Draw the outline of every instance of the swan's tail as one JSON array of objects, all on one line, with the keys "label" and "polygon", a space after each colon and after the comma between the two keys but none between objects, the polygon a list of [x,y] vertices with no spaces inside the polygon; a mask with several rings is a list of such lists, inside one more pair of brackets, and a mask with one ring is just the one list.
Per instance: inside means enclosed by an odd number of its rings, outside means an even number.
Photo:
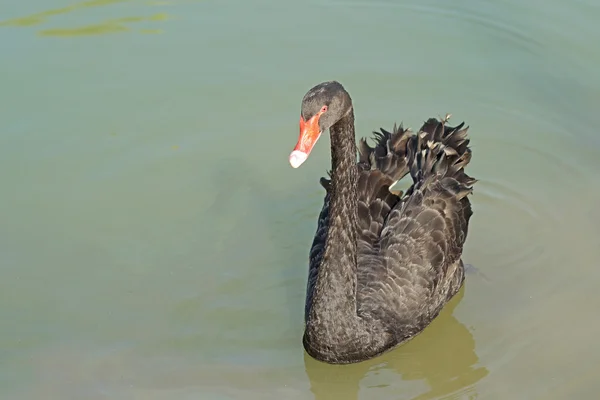
[{"label": "swan's tail", "polygon": [[374,135],[375,147],[369,146],[365,138],[361,138],[358,146],[359,158],[359,164],[367,165],[369,169],[377,169],[395,181],[399,180],[409,172],[406,159],[406,146],[409,140],[414,134],[407,129],[402,128],[402,124],[398,126],[395,124],[391,133],[380,127],[381,132],[373,132]]},{"label": "swan's tail", "polygon": [[467,175],[464,169],[469,164],[472,155],[467,134],[468,128],[462,123],[455,127],[446,126],[448,117],[442,120],[431,118],[422,126],[417,135],[411,137],[407,147],[407,158],[411,176],[415,186],[409,190],[423,187],[433,180],[442,180],[448,188],[460,199],[472,193],[473,187],[477,180]]}]

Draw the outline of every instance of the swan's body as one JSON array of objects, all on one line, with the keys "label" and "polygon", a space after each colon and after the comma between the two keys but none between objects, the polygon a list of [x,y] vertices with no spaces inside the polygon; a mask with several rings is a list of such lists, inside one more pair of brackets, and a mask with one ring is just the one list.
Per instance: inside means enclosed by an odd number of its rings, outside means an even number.
[{"label": "swan's body", "polygon": [[[377,135],[377,147],[371,148],[361,139],[358,163],[354,129],[354,114],[350,97],[339,82],[326,82],[312,88],[303,99],[300,138],[290,157],[291,166],[297,167],[304,162],[321,133],[330,128],[332,159],[331,180],[322,178],[321,183],[327,191],[310,254],[305,313],[304,347],[312,357],[330,363],[350,363],[372,358],[404,342],[419,333],[436,317],[447,301],[457,293],[464,281],[464,269],[461,256],[472,210],[468,198],[475,180],[464,173],[463,169],[472,158],[465,129],[448,127],[445,120],[429,119],[417,134],[398,128]],[[412,174],[413,184],[403,196],[394,195],[388,188],[408,173]]]}]

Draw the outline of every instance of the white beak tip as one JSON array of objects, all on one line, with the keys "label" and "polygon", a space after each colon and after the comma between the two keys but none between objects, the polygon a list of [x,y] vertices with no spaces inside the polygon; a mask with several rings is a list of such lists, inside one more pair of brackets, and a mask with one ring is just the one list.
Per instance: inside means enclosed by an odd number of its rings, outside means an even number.
[{"label": "white beak tip", "polygon": [[293,168],[297,168],[305,162],[309,155],[305,153],[297,150],[295,150],[290,154],[289,159],[290,164]]}]

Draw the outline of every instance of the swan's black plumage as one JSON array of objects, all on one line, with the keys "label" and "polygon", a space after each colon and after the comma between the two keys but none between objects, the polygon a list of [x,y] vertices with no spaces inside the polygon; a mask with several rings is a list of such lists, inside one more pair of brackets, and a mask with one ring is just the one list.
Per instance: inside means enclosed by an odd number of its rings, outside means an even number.
[{"label": "swan's black plumage", "polygon": [[[447,120],[428,119],[416,134],[397,126],[390,132],[383,129],[375,135],[376,147],[371,147],[361,138],[357,154],[354,130],[354,114],[350,97],[338,82],[326,82],[316,86],[305,96],[302,113],[307,118],[314,114],[313,109],[329,105],[328,123],[320,125],[322,130],[330,128],[332,160],[330,179],[322,178],[321,183],[327,191],[310,252],[305,313],[304,347],[311,356],[328,363],[352,363],[371,358],[404,342],[420,332],[436,317],[446,302],[456,294],[465,279],[461,255],[472,211],[468,197],[475,181],[463,171],[471,157],[465,124],[454,127],[447,126]],[[391,193],[389,187],[409,172],[414,183],[403,196]]]}]

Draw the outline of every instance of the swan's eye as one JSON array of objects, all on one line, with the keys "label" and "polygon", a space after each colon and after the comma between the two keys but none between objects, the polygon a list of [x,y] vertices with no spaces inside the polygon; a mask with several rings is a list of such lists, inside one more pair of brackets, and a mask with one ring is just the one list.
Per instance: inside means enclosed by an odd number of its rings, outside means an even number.
[{"label": "swan's eye", "polygon": [[326,105],[322,107],[320,111],[322,113],[326,112],[328,108]]}]

